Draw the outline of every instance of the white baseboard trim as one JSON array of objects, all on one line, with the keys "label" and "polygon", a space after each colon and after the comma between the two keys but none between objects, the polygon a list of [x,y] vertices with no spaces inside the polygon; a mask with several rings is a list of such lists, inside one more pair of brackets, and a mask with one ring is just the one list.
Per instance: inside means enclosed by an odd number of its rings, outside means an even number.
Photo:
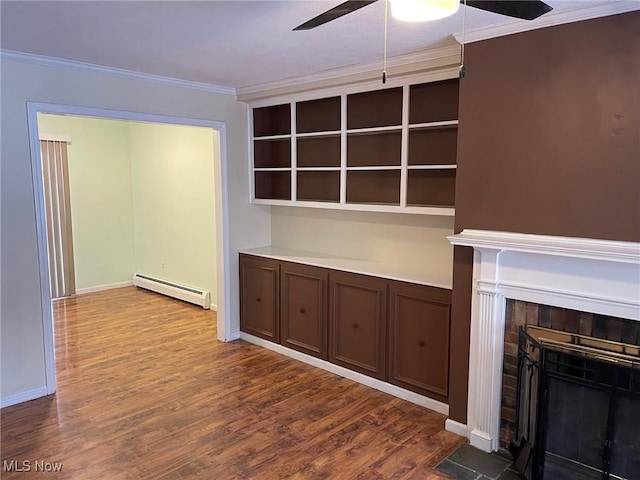
[{"label": "white baseboard trim", "polygon": [[100,285],[91,287],[76,289],[76,295],[81,295],[85,294],[98,292],[103,291],[130,286],[134,286],[132,281],[124,281],[126,282],[121,282],[110,284]]},{"label": "white baseboard trim", "polygon": [[468,437],[468,429],[467,425],[453,420],[449,418],[445,423],[445,430],[460,435],[464,437]]},{"label": "white baseboard trim", "polygon": [[319,368],[378,390],[445,415],[449,415],[449,406],[446,404],[377,379],[375,379],[329,362],[288,348],[254,336],[241,331],[239,337],[243,340]]},{"label": "white baseboard trim", "polygon": [[0,398],[0,408],[3,408],[21,403],[38,398],[42,397],[47,396],[47,390],[46,386],[42,386],[37,388],[21,392],[4,397]]},{"label": "white baseboard trim", "polygon": [[479,449],[488,453],[492,452],[492,443],[491,439],[486,432],[479,431],[474,429],[469,434],[469,441],[471,445]]},{"label": "white baseboard trim", "polygon": [[238,331],[229,334],[226,341],[232,341],[237,340],[241,338],[241,333],[242,332]]},{"label": "white baseboard trim", "polygon": [[217,312],[217,304],[210,303],[209,309],[213,311]]}]

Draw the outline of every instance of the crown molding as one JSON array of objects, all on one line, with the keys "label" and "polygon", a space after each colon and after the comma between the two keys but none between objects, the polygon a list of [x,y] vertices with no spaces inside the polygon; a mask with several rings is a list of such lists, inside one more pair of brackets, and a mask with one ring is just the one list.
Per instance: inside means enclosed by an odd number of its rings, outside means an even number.
[{"label": "crown molding", "polygon": [[532,21],[515,21],[505,24],[480,28],[467,31],[465,33],[459,32],[453,35],[460,44],[464,42],[466,44],[484,40],[553,26],[581,21],[640,10],[640,2],[633,0],[627,0],[589,7],[578,7],[574,9],[558,11],[553,11]]},{"label": "crown molding", "polygon": [[231,87],[221,86],[200,82],[186,80],[146,73],[76,61],[3,49],[0,49],[0,58],[13,60],[21,62],[51,67],[64,68],[91,73],[136,80],[177,87],[199,90],[213,93],[236,96],[236,89]]},{"label": "crown molding", "polygon": [[[382,70],[382,59],[379,61],[327,70],[313,74],[238,88],[237,92],[239,100],[249,102],[262,99],[342,86],[372,82],[379,83]],[[443,47],[392,57],[387,60],[387,69],[389,80],[400,77],[414,76],[427,71],[459,65],[460,57],[460,47],[456,43]]]}]

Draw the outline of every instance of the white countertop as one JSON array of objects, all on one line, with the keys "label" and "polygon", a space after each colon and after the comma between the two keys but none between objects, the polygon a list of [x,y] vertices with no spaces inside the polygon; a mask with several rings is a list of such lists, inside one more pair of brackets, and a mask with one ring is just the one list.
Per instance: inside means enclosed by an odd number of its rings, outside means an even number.
[{"label": "white countertop", "polygon": [[274,246],[267,246],[258,248],[242,249],[238,252],[263,257],[326,268],[379,277],[406,282],[448,289],[452,289],[452,272],[430,271],[428,265],[420,266],[420,268],[409,268],[380,262],[335,256],[314,252],[310,252]]}]

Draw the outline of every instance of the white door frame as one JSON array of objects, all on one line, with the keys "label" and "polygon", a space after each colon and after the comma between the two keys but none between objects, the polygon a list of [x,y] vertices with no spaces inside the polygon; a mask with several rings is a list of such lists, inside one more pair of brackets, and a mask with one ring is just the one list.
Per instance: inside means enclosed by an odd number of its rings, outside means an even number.
[{"label": "white door frame", "polygon": [[204,127],[219,131],[220,155],[214,155],[214,184],[216,236],[217,282],[217,336],[220,341],[232,341],[229,305],[230,260],[228,234],[229,229],[226,174],[227,170],[227,135],[225,122],[152,114],[67,105],[33,102],[27,102],[27,114],[35,210],[42,310],[44,355],[47,395],[56,392],[55,349],[53,323],[49,280],[45,214],[37,114],[59,114],[119,120]]}]

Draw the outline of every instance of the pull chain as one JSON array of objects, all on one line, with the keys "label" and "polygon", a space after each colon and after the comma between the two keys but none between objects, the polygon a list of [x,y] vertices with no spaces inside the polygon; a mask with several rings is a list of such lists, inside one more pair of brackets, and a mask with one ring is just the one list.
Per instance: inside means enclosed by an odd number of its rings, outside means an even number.
[{"label": "pull chain", "polygon": [[387,73],[387,47],[388,25],[388,0],[385,0],[385,5],[384,28],[384,43],[383,62],[382,83],[386,85]]},{"label": "pull chain", "polygon": [[463,9],[464,7],[463,16],[463,29],[462,33],[461,56],[461,64],[459,70],[459,78],[461,79],[465,77],[464,52],[465,54],[466,31],[466,18],[467,4],[467,0],[464,0]]}]

